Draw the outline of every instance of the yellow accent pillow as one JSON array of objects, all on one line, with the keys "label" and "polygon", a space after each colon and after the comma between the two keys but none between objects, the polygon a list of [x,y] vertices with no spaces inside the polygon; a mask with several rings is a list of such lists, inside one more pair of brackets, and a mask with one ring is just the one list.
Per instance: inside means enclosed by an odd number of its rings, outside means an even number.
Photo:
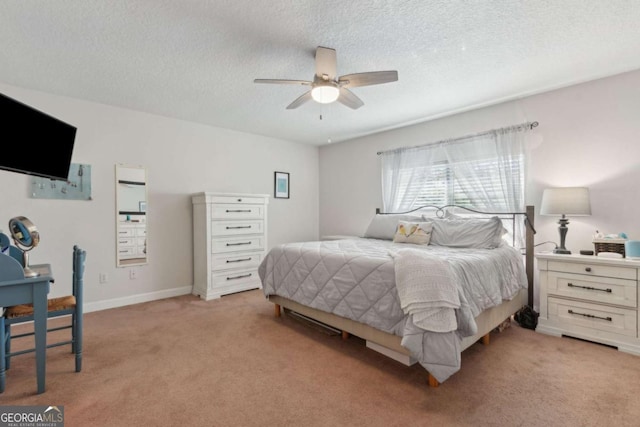
[{"label": "yellow accent pillow", "polygon": [[415,222],[399,221],[393,240],[394,243],[408,243],[426,245],[430,242],[433,225],[431,222]]}]

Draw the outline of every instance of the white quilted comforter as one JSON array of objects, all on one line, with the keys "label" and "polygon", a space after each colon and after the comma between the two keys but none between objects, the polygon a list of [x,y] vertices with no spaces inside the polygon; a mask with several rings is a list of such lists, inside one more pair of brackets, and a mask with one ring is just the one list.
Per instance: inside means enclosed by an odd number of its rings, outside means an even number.
[{"label": "white quilted comforter", "polygon": [[[460,338],[474,334],[477,329],[474,319],[479,313],[514,297],[527,283],[523,261],[518,251],[506,245],[495,249],[463,249],[426,245],[398,244],[384,240],[356,238],[346,240],[303,242],[280,245],[269,251],[258,270],[263,286],[265,296],[278,295],[310,307],[348,318],[401,337],[403,346],[441,383],[460,368]],[[450,332],[436,332],[423,329],[415,325],[411,314],[405,314],[400,303],[397,289],[394,257],[403,249],[418,249],[438,259],[448,262],[459,290],[460,306],[454,310],[458,328]]]}]

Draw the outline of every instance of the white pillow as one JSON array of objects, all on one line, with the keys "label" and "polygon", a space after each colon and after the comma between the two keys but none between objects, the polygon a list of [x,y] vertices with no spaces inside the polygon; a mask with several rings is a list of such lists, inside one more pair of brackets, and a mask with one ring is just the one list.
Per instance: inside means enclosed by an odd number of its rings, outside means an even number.
[{"label": "white pillow", "polygon": [[434,245],[463,248],[477,248],[492,249],[501,245],[503,241],[502,237],[505,231],[501,220],[498,216],[487,219],[446,219],[430,220],[433,224],[433,229],[430,244]]},{"label": "white pillow", "polygon": [[399,221],[393,240],[394,243],[408,243],[424,245],[429,244],[432,232],[433,223],[429,222],[419,222]]},{"label": "white pillow", "polygon": [[421,217],[417,215],[405,214],[376,214],[371,221],[364,235],[365,238],[370,238],[388,240],[393,240],[396,230],[399,221],[414,221],[418,222],[421,221]]},{"label": "white pillow", "polygon": [[444,217],[446,217],[447,210],[441,210],[429,209],[427,210],[421,210],[421,214],[422,218],[426,221],[433,219],[440,219]]},{"label": "white pillow", "polygon": [[[488,220],[494,217],[489,218],[484,214],[475,214],[471,213],[467,215],[462,215],[456,214],[450,211],[447,211],[444,218],[447,219],[470,220],[468,219]],[[503,229],[500,238],[501,241],[499,242],[500,244],[504,236],[509,232],[503,225]]]}]

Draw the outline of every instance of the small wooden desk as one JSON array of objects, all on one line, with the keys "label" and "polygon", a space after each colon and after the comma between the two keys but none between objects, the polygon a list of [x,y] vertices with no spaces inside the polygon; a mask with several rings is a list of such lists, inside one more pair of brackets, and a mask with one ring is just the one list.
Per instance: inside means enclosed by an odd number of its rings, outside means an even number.
[{"label": "small wooden desk", "polygon": [[[37,385],[37,393],[41,395],[45,390],[46,362],[47,308],[47,297],[53,277],[50,264],[32,265],[28,266],[33,270],[40,272],[39,276],[32,278],[25,278],[22,268],[18,262],[6,255],[0,255],[0,308],[22,304],[32,303],[34,308],[34,321]],[[0,359],[0,393],[4,390],[6,370],[5,365],[5,358]],[[0,345],[4,345],[4,321],[2,318],[0,332]],[[19,270],[16,270],[12,262],[19,266]]]}]

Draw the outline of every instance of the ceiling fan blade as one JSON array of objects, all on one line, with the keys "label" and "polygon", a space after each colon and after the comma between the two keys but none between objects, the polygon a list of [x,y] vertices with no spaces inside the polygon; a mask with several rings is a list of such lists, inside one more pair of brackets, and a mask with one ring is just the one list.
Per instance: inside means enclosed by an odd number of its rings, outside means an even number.
[{"label": "ceiling fan blade", "polygon": [[327,75],[329,80],[335,80],[337,72],[336,73],[337,66],[336,53],[335,49],[318,46],[316,50],[315,58],[316,68],[316,76],[322,80],[323,75]]},{"label": "ceiling fan blade", "polygon": [[352,109],[357,109],[364,105],[364,102],[353,93],[344,87],[340,89],[340,94],[337,101]]},{"label": "ceiling fan blade", "polygon": [[399,80],[398,79],[398,72],[394,70],[390,71],[384,71],[372,72],[358,73],[341,76],[338,81],[343,85],[341,86],[347,88],[372,85],[387,83]]},{"label": "ceiling fan blade", "polygon": [[258,83],[279,84],[290,84],[309,85],[313,83],[310,81],[295,80],[275,79],[256,79],[255,78],[254,83]]},{"label": "ceiling fan blade", "polygon": [[286,109],[294,109],[298,107],[308,101],[312,99],[311,92],[312,91],[308,91],[299,97],[286,107]]}]

